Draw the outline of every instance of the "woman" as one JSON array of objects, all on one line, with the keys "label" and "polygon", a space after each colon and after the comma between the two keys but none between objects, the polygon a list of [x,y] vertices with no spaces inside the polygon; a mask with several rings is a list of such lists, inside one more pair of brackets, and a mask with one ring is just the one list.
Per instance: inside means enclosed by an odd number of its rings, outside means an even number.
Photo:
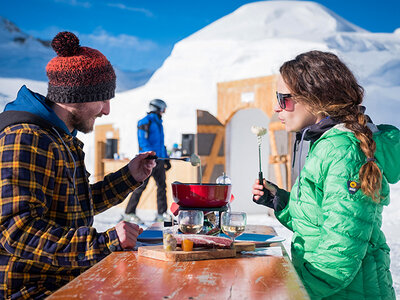
[{"label": "woman", "polygon": [[279,221],[293,232],[291,250],[293,263],[309,294],[312,299],[395,299],[390,270],[389,248],[381,230],[383,205],[389,205],[389,183],[396,183],[400,178],[400,133],[398,129],[389,125],[374,126],[360,107],[363,97],[363,90],[349,69],[334,54],[317,51],[311,51],[300,55],[282,65],[277,85],[277,95],[279,106],[275,110],[287,131],[297,132],[297,143],[301,155],[304,140],[310,140],[310,148],[303,167],[290,193],[265,180],[261,186],[257,179],[253,186],[254,202],[273,208]]}]

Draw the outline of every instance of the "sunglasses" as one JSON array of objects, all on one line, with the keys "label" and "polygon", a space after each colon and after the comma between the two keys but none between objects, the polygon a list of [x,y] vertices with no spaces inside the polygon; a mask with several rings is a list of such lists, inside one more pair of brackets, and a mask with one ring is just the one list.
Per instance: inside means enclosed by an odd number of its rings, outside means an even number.
[{"label": "sunglasses", "polygon": [[293,111],[294,109],[294,105],[295,101],[292,99],[292,95],[290,94],[284,94],[277,92],[276,91],[277,100],[279,105],[281,109],[289,111]]}]

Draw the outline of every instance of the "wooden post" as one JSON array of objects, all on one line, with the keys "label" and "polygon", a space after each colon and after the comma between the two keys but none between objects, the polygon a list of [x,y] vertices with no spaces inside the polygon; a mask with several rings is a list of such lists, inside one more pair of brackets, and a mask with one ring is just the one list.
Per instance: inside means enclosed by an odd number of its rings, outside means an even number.
[{"label": "wooden post", "polygon": [[197,152],[201,159],[201,163],[204,170],[202,182],[205,183],[215,182],[216,178],[222,174],[225,170],[225,128],[216,118],[206,111],[197,110]]},{"label": "wooden post", "polygon": [[[104,176],[104,164],[103,160],[105,157],[105,147],[107,136],[106,138],[107,132],[112,132],[114,138],[119,140],[119,130],[114,128],[112,124],[106,124],[102,125],[96,125],[95,128],[95,164],[94,177],[95,181],[102,180]],[[118,150],[119,148],[119,142],[118,144]]]}]

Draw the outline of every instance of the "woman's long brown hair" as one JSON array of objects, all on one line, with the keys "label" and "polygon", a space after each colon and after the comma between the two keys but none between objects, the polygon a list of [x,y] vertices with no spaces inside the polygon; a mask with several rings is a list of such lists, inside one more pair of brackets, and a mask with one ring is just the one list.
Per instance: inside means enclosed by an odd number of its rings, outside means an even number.
[{"label": "woman's long brown hair", "polygon": [[366,157],[370,159],[360,168],[359,175],[362,190],[364,194],[372,198],[374,201],[379,202],[382,177],[381,172],[374,160],[373,160],[376,148],[376,144],[372,137],[372,132],[367,126],[367,118],[359,108],[363,98],[364,90],[358,83],[352,72],[348,68],[336,55],[331,53],[318,51],[311,51],[299,55],[293,60],[285,62],[280,69],[281,76],[294,96],[310,108],[313,113],[328,116],[335,120],[345,124],[346,128],[352,130],[359,141],[360,147]]}]

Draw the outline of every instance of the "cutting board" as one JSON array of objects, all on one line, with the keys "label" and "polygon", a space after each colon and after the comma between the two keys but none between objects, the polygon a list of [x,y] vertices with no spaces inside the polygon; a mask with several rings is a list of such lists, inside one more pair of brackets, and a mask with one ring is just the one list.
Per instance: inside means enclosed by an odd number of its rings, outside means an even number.
[{"label": "cutting board", "polygon": [[167,261],[183,261],[204,260],[236,257],[236,249],[201,249],[190,251],[184,251],[180,250],[174,251],[165,251],[162,245],[157,246],[144,246],[138,248],[138,255],[143,257],[147,257],[160,260]]},{"label": "cutting board", "polygon": [[236,252],[247,251],[255,251],[256,246],[255,243],[249,242],[235,242],[234,245],[234,249],[235,247]]}]

